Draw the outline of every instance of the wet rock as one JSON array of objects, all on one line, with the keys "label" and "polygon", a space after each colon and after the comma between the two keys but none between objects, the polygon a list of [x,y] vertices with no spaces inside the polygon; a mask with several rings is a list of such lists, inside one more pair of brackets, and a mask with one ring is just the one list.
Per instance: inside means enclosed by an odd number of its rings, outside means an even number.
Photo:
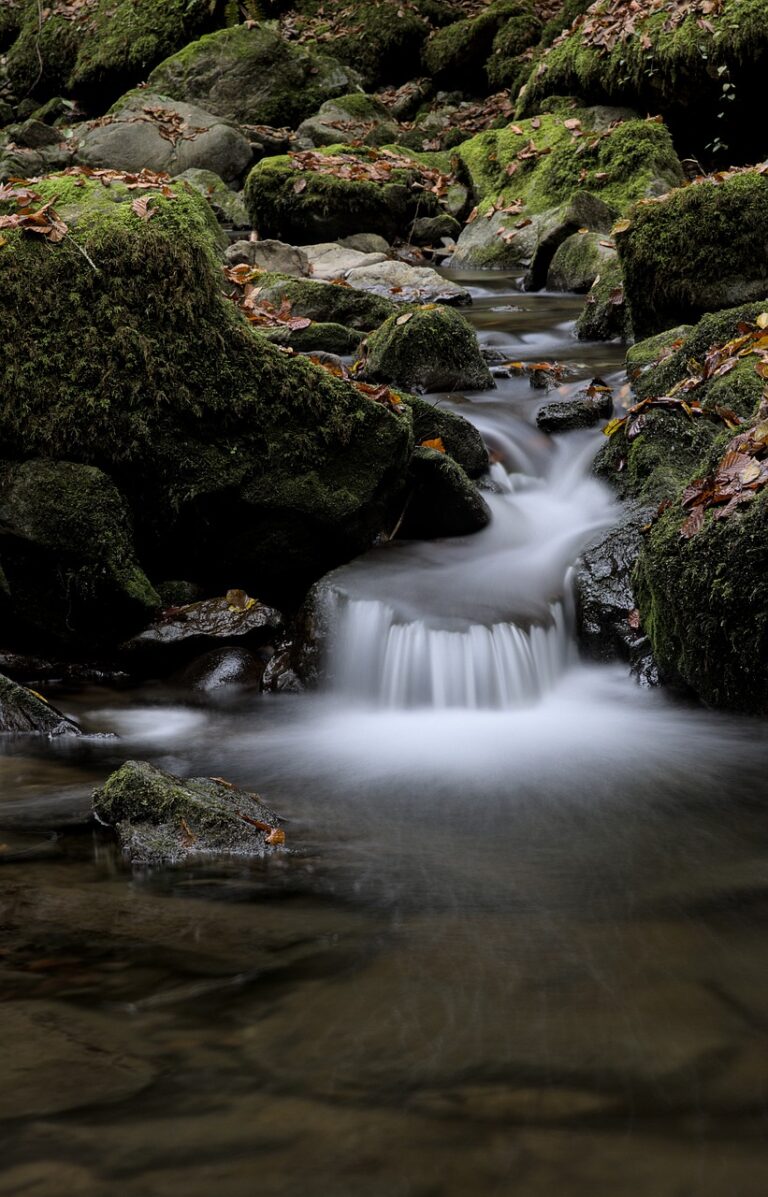
[{"label": "wet rock", "polygon": [[592,427],[602,420],[610,418],[613,412],[613,400],[611,391],[597,379],[591,386],[570,399],[547,403],[537,412],[536,423],[540,429],[548,433],[554,433]]},{"label": "wet rock", "polygon": [[578,633],[581,646],[590,658],[601,661],[621,660],[630,662],[637,677],[646,684],[655,685],[659,680],[649,640],[642,630],[632,579],[632,574],[642,543],[642,529],[652,514],[648,508],[631,507],[622,518],[621,522],[605,532],[582,555],[575,574],[575,587]]},{"label": "wet rock", "polygon": [[122,850],[132,862],[142,864],[177,863],[197,854],[265,855],[285,840],[278,826],[280,819],[253,794],[240,790],[220,779],[204,778],[183,779],[165,772],[146,762],[129,761],[109,777],[93,796],[93,811],[99,822],[114,829]]},{"label": "wet rock", "polygon": [[192,662],[171,680],[178,684],[196,690],[208,692],[225,687],[256,688],[260,686],[265,669],[265,662],[247,649],[239,647],[226,647],[211,650]]},{"label": "wet rock", "polygon": [[250,227],[250,220],[241,193],[234,191],[226,185],[222,179],[212,171],[195,168],[190,168],[176,177],[187,182],[206,198],[219,222],[237,229]]},{"label": "wet rock", "polygon": [[489,507],[474,484],[459,465],[448,455],[431,448],[419,447],[414,450],[409,467],[411,489],[404,516],[397,535],[402,538],[428,539],[466,535],[479,531],[490,522],[491,515]]},{"label": "wet rock", "polygon": [[122,645],[122,650],[128,661],[170,663],[181,657],[185,657],[219,641],[247,640],[256,643],[262,643],[282,627],[283,617],[279,611],[248,596],[242,591],[230,591],[226,596],[202,600],[179,608],[172,608],[162,613],[158,619],[133,638]]},{"label": "wet rock", "polygon": [[357,72],[311,46],[298,45],[283,38],[272,23],[259,23],[248,27],[241,24],[201,38],[160,64],[152,73],[148,84],[152,90],[203,107],[210,112],[241,125],[295,126],[311,115],[329,98],[347,95],[359,85]]},{"label": "wet rock", "polygon": [[428,267],[414,267],[402,262],[390,260],[379,264],[352,269],[347,275],[347,281],[351,287],[389,298],[399,303],[439,303],[455,305],[466,305],[471,303],[471,297],[468,290],[451,280],[444,278],[436,271]]},{"label": "wet rock", "polygon": [[125,1100],[146,1088],[154,1079],[157,1070],[153,1064],[127,1052],[119,1027],[114,1018],[92,1009],[81,1011],[63,1003],[37,1000],[33,1002],[5,1001],[0,1026],[0,1045],[5,1083],[0,1092],[0,1119],[41,1118],[88,1106],[97,1107]]},{"label": "wet rock", "polygon": [[426,441],[440,439],[446,451],[462,468],[471,479],[481,478],[487,471],[489,466],[488,450],[481,435],[470,421],[434,402],[407,394],[402,400],[411,408],[415,443],[422,444]]},{"label": "wet rock", "polygon": [[489,389],[495,385],[479,349],[475,333],[467,321],[451,307],[438,306],[420,309],[390,318],[367,339],[361,374],[370,381],[392,384],[408,390],[424,392]]},{"label": "wet rock", "polygon": [[167,96],[146,91],[137,91],[122,98],[107,116],[83,128],[78,137],[78,158],[88,166],[138,172],[144,168],[176,176],[191,168],[203,169],[214,173],[227,183],[238,179],[250,164],[252,157],[250,145],[242,133],[219,117],[192,104],[169,100]]},{"label": "wet rock", "polygon": [[281,693],[297,693],[302,691],[304,687],[295,667],[295,653],[294,646],[289,646],[275,653],[267,664],[262,677],[262,690],[266,692]]},{"label": "wet rock", "polygon": [[79,726],[37,694],[0,674],[0,733],[9,734],[33,734],[55,737],[66,735],[81,735],[81,730]]},{"label": "wet rock", "polygon": [[309,260],[303,249],[274,240],[239,240],[230,245],[225,252],[227,262],[231,265],[246,264],[264,271],[277,272],[287,276],[304,277],[309,275]]},{"label": "wet rock", "polygon": [[346,278],[353,269],[369,266],[375,266],[387,260],[387,254],[380,252],[364,252],[333,242],[328,242],[315,245],[304,246],[303,251],[309,260],[309,274],[316,279],[329,281]]}]

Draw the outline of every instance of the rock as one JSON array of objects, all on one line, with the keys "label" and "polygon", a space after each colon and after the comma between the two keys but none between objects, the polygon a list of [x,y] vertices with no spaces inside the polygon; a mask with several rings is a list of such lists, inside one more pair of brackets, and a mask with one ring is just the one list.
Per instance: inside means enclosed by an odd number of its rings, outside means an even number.
[{"label": "rock", "polygon": [[[0,437],[6,457],[34,457],[51,453],[108,470],[129,503],[148,570],[205,584],[208,593],[221,593],[233,577],[266,600],[281,601],[368,545],[399,513],[413,436],[409,416],[373,400],[299,356],[288,356],[256,334],[224,292],[215,254],[219,229],[206,202],[186,184],[148,191],[76,176],[54,176],[34,185],[43,203],[52,199],[87,258],[66,240],[56,246],[6,228],[0,275],[0,332],[9,377],[14,377],[14,403],[0,410]],[[345,287],[266,275],[265,283],[327,291],[348,326],[378,324],[393,308]],[[144,196],[155,215],[145,221],[131,206]],[[31,299],[29,278],[37,282]]]},{"label": "rock", "polygon": [[250,221],[241,192],[232,191],[217,174],[211,171],[193,168],[182,172],[177,178],[188,183],[207,199],[218,221],[222,224],[236,228],[250,228]]},{"label": "rock", "polygon": [[351,287],[390,298],[399,303],[435,303],[459,305],[471,304],[471,296],[469,291],[452,280],[444,278],[436,271],[428,267],[415,267],[399,261],[390,260],[371,266],[357,267],[347,273],[347,281]]},{"label": "rock", "polygon": [[0,1042],[7,1085],[0,1095],[0,1119],[40,1119],[87,1107],[97,1108],[126,1100],[145,1089],[155,1079],[156,1069],[152,1063],[127,1052],[123,1035],[113,1016],[91,1008],[80,1010],[70,1004],[37,999],[30,1002],[5,1000],[0,1028]]},{"label": "rock", "polygon": [[768,178],[762,168],[736,174],[719,182],[705,181],[672,192],[659,202],[632,210],[630,227],[616,237],[635,334],[641,338],[673,326],[698,320],[703,314],[764,298],[768,293],[768,244],[762,234],[765,209],[768,202]]},{"label": "rock", "polygon": [[343,146],[335,148],[328,169],[321,169],[327,155],[323,150],[302,155],[280,155],[259,161],[248,176],[245,191],[252,222],[262,237],[274,237],[297,244],[336,241],[351,234],[362,232],[378,234],[391,241],[404,234],[416,215],[437,214],[440,202],[432,191],[419,186],[424,181],[423,168],[414,157],[386,158],[386,170],[377,171],[369,150]]},{"label": "rock", "polygon": [[38,149],[59,144],[62,140],[62,133],[40,120],[34,118],[30,118],[19,125],[12,126],[8,131],[12,140],[18,145],[27,148]]},{"label": "rock", "polygon": [[231,265],[246,264],[265,271],[275,271],[284,275],[303,277],[309,275],[309,259],[303,249],[272,240],[255,241],[251,240],[239,240],[229,246],[225,253],[227,261]]},{"label": "rock", "polygon": [[653,509],[629,507],[618,524],[605,532],[582,554],[575,574],[576,617],[580,644],[590,658],[600,661],[624,660],[631,663],[637,676],[647,684],[658,683],[658,674],[653,659],[648,638],[641,629],[632,580],[632,573],[642,542],[642,529],[653,515]]},{"label": "rock", "polygon": [[326,100],[353,92],[361,79],[357,72],[313,48],[286,41],[272,23],[261,23],[251,26],[237,25],[200,38],[160,64],[149,77],[150,89],[202,107],[218,116],[241,125],[296,126],[317,111]]},{"label": "rock", "polygon": [[550,264],[546,282],[547,290],[581,293],[590,291],[597,277],[601,274],[607,261],[615,260],[616,252],[612,242],[604,236],[583,230],[574,234],[561,243],[554,255]]},{"label": "rock", "polygon": [[411,409],[413,419],[414,439],[417,444],[440,438],[448,455],[456,461],[471,479],[481,478],[489,469],[489,461],[487,448],[479,432],[468,420],[455,413],[432,402],[408,394],[402,399]]},{"label": "rock", "polygon": [[[580,108],[564,100],[557,110],[500,130],[488,130],[462,143],[455,151],[468,173],[478,206],[477,217],[465,227],[458,242],[454,265],[524,270],[528,289],[543,288],[555,253],[564,241],[583,228],[607,235],[617,215],[627,210],[637,199],[656,195],[682,183],[684,174],[665,126],[640,119],[624,120],[622,112],[615,113],[615,125],[604,128],[605,110]],[[590,132],[602,134],[587,141]],[[515,167],[511,183],[507,171]]]},{"label": "rock", "polygon": [[123,852],[135,864],[179,863],[191,856],[206,854],[264,855],[275,851],[275,844],[285,841],[278,828],[280,819],[253,794],[245,792],[220,779],[204,778],[183,779],[165,772],[146,762],[129,761],[109,777],[93,796],[93,810],[98,822],[114,829]]},{"label": "rock", "polygon": [[351,287],[313,280],[295,279],[276,273],[268,273],[259,278],[260,296],[269,302],[278,306],[285,298],[290,302],[292,315],[302,317],[325,324],[330,323],[369,332],[398,310],[394,301],[375,294],[367,294]]},{"label": "rock", "polygon": [[233,646],[211,650],[196,659],[172,679],[176,684],[196,690],[208,692],[228,687],[235,687],[240,689],[259,688],[265,669],[265,661],[260,659],[247,649]]},{"label": "rock", "polygon": [[71,141],[62,141],[54,145],[34,149],[17,146],[13,143],[5,143],[0,137],[0,181],[23,178],[34,178],[53,172],[66,169],[75,164],[75,143]]},{"label": "rock", "polygon": [[[699,24],[701,13],[684,5],[673,23],[659,22],[654,4],[643,0],[634,7],[631,38],[609,33],[605,39],[589,37],[588,25],[575,20],[535,64],[518,100],[518,116],[528,116],[542,111],[544,99],[572,93],[586,95],[610,104],[626,104],[642,112],[661,113],[673,128],[678,142],[690,147],[691,154],[702,154],[712,144],[713,128],[727,146],[731,161],[754,161],[754,145],[748,130],[752,99],[762,88],[768,36],[751,3],[716,6],[706,15],[707,27]],[[663,70],[648,71],[648,61],[664,65]],[[738,77],[737,85],[724,91],[724,87]],[[586,6],[579,4],[573,14],[578,15]]]},{"label": "rock", "polygon": [[314,322],[307,327],[293,330],[289,327],[264,329],[261,333],[275,344],[287,345],[297,352],[314,354],[320,352],[345,357],[357,354],[364,336],[361,332],[336,323]]},{"label": "rock", "polygon": [[103,643],[123,637],[142,625],[160,606],[159,598],[138,563],[134,547],[132,522],[127,504],[110,479],[97,468],[65,461],[34,460],[0,466],[0,553],[8,591],[2,602],[6,623],[14,628],[14,636],[46,644]]},{"label": "rock", "polygon": [[377,234],[369,233],[357,233],[341,239],[338,243],[343,247],[356,250],[365,254],[378,253],[388,257],[392,246],[385,239]]},{"label": "rock", "polygon": [[416,392],[490,389],[495,385],[489,370],[481,355],[474,330],[459,313],[448,306],[418,309],[398,316],[392,316],[367,339],[361,374],[369,381],[387,383]]},{"label": "rock", "polygon": [[617,339],[630,340],[633,334],[631,316],[625,294],[623,273],[620,263],[615,255],[606,258],[589,291],[585,304],[576,322],[576,332],[579,339],[585,341],[607,341]]},{"label": "rock", "polygon": [[220,118],[194,105],[172,100],[163,95],[146,91],[137,91],[124,97],[107,116],[82,127],[77,150],[80,161],[91,167],[137,172],[145,168],[174,176],[193,168],[213,172],[226,183],[238,180],[251,162],[251,148],[243,134]]},{"label": "rock", "polygon": [[398,532],[400,538],[427,539],[466,535],[479,531],[490,523],[491,513],[484,499],[458,463],[445,453],[426,447],[419,447],[414,450],[409,469],[411,487],[410,496],[403,521]]},{"label": "rock", "polygon": [[613,400],[611,391],[599,380],[595,380],[590,387],[581,391],[573,398],[548,403],[539,409],[536,418],[537,426],[544,432],[555,433],[592,427],[602,420],[610,418],[613,412]]},{"label": "rock", "polygon": [[33,734],[55,737],[66,735],[81,735],[80,727],[37,694],[0,674],[0,734]]},{"label": "rock", "polygon": [[327,44],[334,56],[359,73],[366,88],[373,88],[382,83],[401,83],[419,74],[421,49],[430,27],[425,17],[431,15],[401,5],[398,0],[374,0],[367,3],[357,3],[349,21],[340,22]]},{"label": "rock", "polygon": [[457,240],[461,233],[461,224],[447,212],[434,217],[418,217],[413,223],[410,230],[409,239],[412,244],[430,246],[438,245],[442,240],[453,241]]},{"label": "rock", "polygon": [[300,693],[305,687],[297,674],[294,664],[294,654],[292,645],[275,653],[266,666],[262,679],[262,688],[263,692],[282,693]]},{"label": "rock", "polygon": [[510,62],[538,40],[542,27],[532,5],[524,0],[496,0],[478,15],[454,22],[433,33],[426,44],[423,57],[426,70],[438,83],[447,83],[464,91],[475,92],[482,90],[489,83],[495,87],[511,86],[520,74],[520,67],[512,68]]},{"label": "rock", "polygon": [[121,647],[129,658],[136,657],[168,663],[181,656],[188,657],[219,641],[230,642],[235,640],[262,643],[282,627],[283,617],[279,611],[248,596],[243,591],[233,590],[223,597],[200,600],[177,609],[172,608]]},{"label": "rock", "polygon": [[364,252],[340,245],[336,242],[328,242],[315,245],[304,246],[303,250],[309,261],[309,274],[314,278],[326,281],[332,281],[345,278],[351,270],[362,267],[377,265],[387,260],[387,254],[380,252]]},{"label": "rock", "polygon": [[326,101],[315,115],[302,122],[297,129],[297,145],[300,150],[343,143],[363,143],[371,145],[385,145],[396,141],[399,130],[397,122],[393,120],[388,109],[374,97],[359,92]]}]

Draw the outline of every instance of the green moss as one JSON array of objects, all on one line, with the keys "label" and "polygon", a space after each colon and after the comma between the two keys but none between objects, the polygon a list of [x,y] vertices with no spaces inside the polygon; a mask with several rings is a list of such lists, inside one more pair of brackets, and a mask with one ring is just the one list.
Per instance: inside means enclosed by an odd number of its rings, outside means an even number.
[{"label": "green moss", "polygon": [[353,330],[370,331],[376,328],[393,314],[402,311],[400,307],[389,299],[342,285],[292,277],[274,272],[262,272],[256,280],[263,298],[278,305],[284,298],[290,302],[292,314],[321,323],[342,325]]},{"label": "green moss", "polygon": [[366,378],[372,381],[391,383],[409,390],[434,391],[450,391],[458,389],[488,389],[494,385],[489,370],[480,353],[474,332],[466,320],[452,308],[441,306],[430,306],[413,309],[405,323],[403,314],[391,316],[366,342],[363,371]]},{"label": "green moss", "polygon": [[619,338],[627,340],[632,336],[631,318],[624,300],[620,298],[616,301],[623,287],[623,277],[620,263],[615,256],[602,261],[599,273],[590,289],[585,305],[576,322],[576,330],[578,338],[585,341],[604,341]]},{"label": "green moss", "polygon": [[344,356],[355,354],[363,338],[363,333],[334,322],[314,322],[305,328],[292,330],[288,327],[264,330],[264,334],[274,343],[289,346],[298,352],[314,353],[319,351]]},{"label": "green moss", "polygon": [[[431,35],[424,49],[424,67],[439,82],[453,87],[471,91],[483,86],[486,81],[485,68],[490,56],[498,49],[498,56],[507,58],[518,54],[535,40],[541,27],[532,5],[525,0],[498,0],[474,16],[463,19],[438,30]],[[495,39],[502,34],[503,29],[508,31],[497,45]]]},{"label": "green moss", "polygon": [[595,280],[613,258],[612,252],[600,243],[606,240],[601,235],[584,230],[569,237],[558,247],[552,260],[547,279],[547,287],[552,290],[576,292],[586,292],[591,288]]},{"label": "green moss", "polygon": [[328,47],[334,56],[360,73],[366,87],[374,87],[383,83],[402,82],[419,73],[420,51],[429,31],[428,21],[411,8],[405,8],[396,0],[381,3],[355,5],[354,18],[350,21],[351,31],[334,38]]},{"label": "green moss", "polygon": [[486,473],[489,465],[488,452],[481,435],[471,423],[455,413],[439,405],[438,401],[429,401],[406,393],[402,398],[412,412],[414,439],[417,446],[428,440],[441,439],[447,452],[463,469],[469,478],[477,479]]},{"label": "green moss", "polygon": [[633,210],[631,228],[617,239],[635,329],[642,337],[677,324],[699,319],[704,313],[756,299],[765,294],[765,281],[768,276],[768,245],[761,233],[768,204],[768,177],[749,171],[720,184],[704,183],[673,191],[663,201]]},{"label": "green moss", "polygon": [[491,53],[486,64],[486,72],[490,86],[497,88],[508,88],[515,91],[526,75],[528,68],[527,63],[521,57],[524,51],[537,42],[542,32],[541,22],[531,9],[509,18],[501,27],[494,38]]}]

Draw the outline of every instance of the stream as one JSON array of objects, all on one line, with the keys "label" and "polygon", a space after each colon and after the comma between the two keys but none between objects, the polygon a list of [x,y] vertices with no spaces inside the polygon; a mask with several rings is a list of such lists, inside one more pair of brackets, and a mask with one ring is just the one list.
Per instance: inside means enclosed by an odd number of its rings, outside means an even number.
[{"label": "stream", "polygon": [[[617,517],[618,501],[590,472],[600,429],[549,438],[535,428],[536,408],[548,397],[524,376],[500,380],[495,391],[432,398],[474,422],[492,451],[491,525],[471,538],[385,544],[332,574],[325,593],[331,620],[325,686],[317,693],[260,696],[221,690],[203,697],[156,684],[133,689],[84,688],[51,695],[98,737],[43,746],[19,741],[0,750],[0,1059],[1,1197],[520,1197],[762,1197],[768,1189],[768,939],[768,821],[765,806],[768,747],[763,723],[707,712],[632,681],[625,666],[583,663],[575,645],[570,577],[578,554]],[[260,793],[287,821],[289,853],[264,860],[199,861],[182,868],[133,871],[84,822],[93,786],[130,758],[146,758],[178,774],[222,776]],[[566,392],[600,374],[622,394],[622,346],[578,344],[572,333],[579,297],[519,294],[505,275],[464,275],[475,293],[469,316],[482,342],[516,361],[557,360],[570,368]]]}]

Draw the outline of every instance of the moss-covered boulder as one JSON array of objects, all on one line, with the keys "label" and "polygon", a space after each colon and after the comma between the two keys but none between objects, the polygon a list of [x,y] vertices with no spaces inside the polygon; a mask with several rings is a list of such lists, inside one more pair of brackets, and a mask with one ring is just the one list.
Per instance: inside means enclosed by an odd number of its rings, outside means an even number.
[{"label": "moss-covered boulder", "polygon": [[748,302],[768,294],[768,237],[765,232],[765,214],[768,207],[768,176],[760,169],[734,173],[728,177],[708,180],[674,191],[656,203],[633,208],[629,227],[616,237],[635,334],[644,337],[681,323],[696,321],[705,313]]},{"label": "moss-covered boulder", "polygon": [[334,241],[354,233],[376,233],[391,241],[405,233],[415,216],[435,214],[440,210],[437,198],[425,185],[419,162],[398,156],[381,157],[375,149],[368,152],[347,147],[334,146],[325,153],[294,153],[263,159],[251,171],[246,182],[245,196],[252,222],[262,236],[300,244]]},{"label": "moss-covered boulder", "polygon": [[438,14],[428,11],[435,3],[423,0],[404,6],[397,0],[376,0],[372,3],[355,2],[341,10],[339,19],[328,31],[328,48],[337,59],[361,74],[365,87],[372,88],[388,83],[402,83],[420,73],[420,52],[430,29],[430,17]]},{"label": "moss-covered boulder", "polygon": [[642,111],[662,112],[683,143],[702,153],[706,145],[723,142],[732,155],[750,151],[750,124],[763,92],[765,66],[768,61],[768,35],[763,0],[730,0],[710,6],[678,4],[673,12],[652,0],[640,0],[629,7],[625,0],[596,0],[591,5],[573,4],[573,23],[535,63],[519,101],[521,116],[538,112],[546,96],[576,94],[591,102],[628,103]]},{"label": "moss-covered boulder", "polygon": [[195,855],[261,855],[278,850],[286,840],[278,816],[261,802],[258,796],[236,788],[225,780],[206,778],[180,778],[143,761],[128,761],[93,793],[93,812],[98,822],[114,829],[123,852],[135,864],[179,863]]},{"label": "moss-covered boulder", "polygon": [[439,440],[450,457],[457,462],[471,479],[479,479],[489,470],[488,450],[479,432],[468,420],[433,401],[429,401],[412,395],[404,395],[403,400],[411,409],[413,421],[414,439],[417,445],[422,445],[426,442]]},{"label": "moss-covered boulder", "polygon": [[[707,316],[695,328],[684,328],[635,347],[630,353],[630,377],[645,406],[630,415],[609,442],[598,463],[598,470],[630,495],[661,506],[643,540],[633,577],[643,631],[648,635],[663,678],[685,684],[705,703],[764,714],[768,707],[768,408],[763,400],[764,382],[757,371],[766,338],[759,319],[768,302]],[[661,406],[652,405],[655,395],[665,398]]]},{"label": "moss-covered boulder", "polygon": [[[212,5],[206,0],[96,0],[92,4],[76,6],[50,5],[42,10],[36,0],[23,0],[11,8],[12,21],[6,20],[5,38],[10,41],[5,67],[9,82],[19,97],[32,93],[40,99],[71,91],[101,111],[128,87],[144,79],[154,65],[196,37],[223,21],[222,5]],[[4,13],[8,0],[1,6]]]},{"label": "moss-covered boulder", "polygon": [[428,446],[421,446],[414,451],[409,468],[409,496],[398,535],[403,538],[430,539],[473,534],[487,526],[491,517],[490,509],[477,488],[457,462],[445,452]]},{"label": "moss-covered boulder", "polygon": [[359,78],[356,72],[314,48],[287,42],[271,22],[249,26],[239,25],[207,35],[189,44],[159,65],[149,77],[151,90],[200,106],[209,112],[242,125],[295,126],[314,113],[327,99],[348,94],[358,86]]},{"label": "moss-covered boulder", "polygon": [[297,144],[300,149],[337,145],[341,141],[350,143],[359,142],[371,145],[383,145],[394,142],[398,137],[399,125],[393,120],[389,111],[376,97],[357,92],[349,95],[326,101],[316,114],[301,123],[297,130]]},{"label": "moss-covered boulder", "polygon": [[265,272],[255,277],[254,284],[258,289],[258,297],[278,306],[286,299],[292,315],[306,318],[319,323],[341,325],[355,330],[372,331],[398,311],[398,304],[379,295],[358,290],[350,286],[327,282],[296,278],[277,272]]},{"label": "moss-covered boulder", "polygon": [[2,605],[15,643],[24,632],[37,643],[109,642],[142,626],[160,606],[160,601],[136,560],[131,521],[127,505],[109,478],[96,468],[68,462],[34,460],[0,466],[0,553],[8,591]]},{"label": "moss-covered boulder", "polygon": [[92,167],[137,172],[146,169],[177,176],[192,167],[216,173],[226,183],[239,179],[252,161],[251,147],[241,132],[228,123],[194,105],[173,101],[162,95],[138,90],[123,97],[108,115],[78,130],[77,151],[80,162]]},{"label": "moss-covered boulder", "polygon": [[609,253],[603,260],[601,267],[589,290],[585,304],[576,322],[576,330],[578,338],[585,341],[607,341],[617,339],[630,340],[633,334],[631,318],[627,304],[621,265],[615,253]]},{"label": "moss-covered boulder", "polygon": [[492,376],[481,354],[475,333],[464,317],[448,306],[427,306],[391,317],[367,339],[361,372],[367,380],[392,384],[416,392],[490,389],[494,386]]},{"label": "moss-covered boulder", "polygon": [[189,168],[175,176],[181,181],[187,182],[207,199],[219,223],[239,229],[250,227],[250,221],[241,192],[233,191],[215,171],[199,168]]},{"label": "moss-covered boulder", "polygon": [[528,287],[543,288],[552,259],[561,243],[584,227],[596,233],[607,234],[615,218],[637,200],[665,192],[683,181],[682,169],[666,128],[657,122],[623,118],[626,114],[602,108],[580,109],[565,100],[555,111],[499,130],[489,130],[468,140],[454,151],[468,172],[477,202],[476,215],[467,225],[458,241],[454,264],[525,270]]},{"label": "moss-covered boulder", "polygon": [[525,0],[496,0],[475,15],[459,20],[432,33],[425,47],[423,58],[425,69],[441,85],[469,92],[481,90],[490,83],[494,87],[513,86],[522,68],[518,57],[539,39],[542,27],[533,4]]},{"label": "moss-covered boulder", "polygon": [[0,674],[0,734],[25,735],[33,734],[54,737],[65,735],[81,735],[81,729],[77,724],[59,711],[38,694]]},{"label": "moss-covered boulder", "polygon": [[607,262],[616,258],[616,251],[612,241],[603,235],[585,230],[581,230],[564,241],[555,252],[548,271],[546,285],[548,290],[580,293],[589,291]]},{"label": "moss-covered boulder", "polygon": [[41,204],[53,199],[68,235],[55,244],[10,228],[0,249],[0,333],[3,344],[0,431],[5,457],[55,456],[105,469],[118,484],[131,506],[145,568],[227,589],[234,577],[257,597],[268,598],[311,579],[368,545],[400,501],[413,436],[408,412],[374,400],[302,358],[288,356],[257,335],[223,291],[215,253],[215,222],[205,200],[185,185],[141,190],[76,175],[53,177],[36,185]]},{"label": "moss-covered boulder", "polygon": [[314,353],[321,352],[344,357],[355,355],[359,349],[364,337],[362,332],[337,323],[313,322],[304,328],[292,329],[288,326],[262,330],[263,334],[275,344],[285,345],[301,353]]}]

